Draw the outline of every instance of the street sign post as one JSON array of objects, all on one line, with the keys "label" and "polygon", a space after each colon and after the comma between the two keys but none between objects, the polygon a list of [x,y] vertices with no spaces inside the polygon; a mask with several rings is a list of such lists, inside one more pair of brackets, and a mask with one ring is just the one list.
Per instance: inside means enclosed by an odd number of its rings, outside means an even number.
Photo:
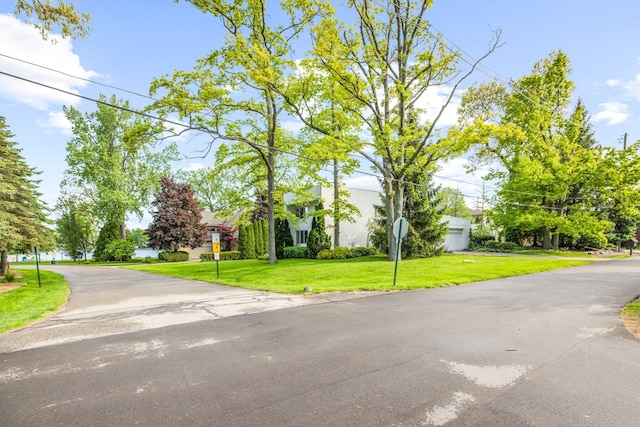
[{"label": "street sign post", "polygon": [[214,254],[214,258],[216,262],[216,268],[217,278],[219,278],[219,268],[218,264],[220,257],[220,233],[215,232],[213,233],[212,234],[212,251]]},{"label": "street sign post", "polygon": [[398,262],[400,257],[401,241],[407,234],[409,225],[406,219],[401,217],[394,222],[393,229],[393,234],[395,237],[397,242],[395,259],[394,276],[393,286],[395,286],[396,282]]},{"label": "street sign post", "polygon": [[33,246],[32,248],[35,256],[36,264],[37,275],[39,288],[41,287],[41,282],[39,266],[40,257],[39,254],[39,250],[38,246]]}]

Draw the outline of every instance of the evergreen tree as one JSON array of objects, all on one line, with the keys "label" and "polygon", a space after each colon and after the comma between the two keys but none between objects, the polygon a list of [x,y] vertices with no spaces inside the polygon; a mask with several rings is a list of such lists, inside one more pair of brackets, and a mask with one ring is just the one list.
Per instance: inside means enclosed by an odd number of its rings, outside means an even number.
[{"label": "evergreen tree", "polygon": [[241,225],[239,230],[238,243],[238,249],[240,252],[240,259],[256,259],[256,245],[254,227],[252,223],[248,223],[250,224]]},{"label": "evergreen tree", "polygon": [[407,191],[407,197],[405,205],[405,217],[409,224],[408,234],[402,243],[402,256],[423,258],[441,255],[444,249],[443,243],[448,229],[447,224],[441,222],[444,210],[439,189],[434,189],[431,183],[431,176],[422,175],[422,179],[418,176],[413,177],[418,179],[418,185],[408,186]]},{"label": "evergreen tree", "polygon": [[264,243],[262,229],[262,220],[258,220],[254,222],[253,221],[252,225],[255,241],[255,251],[258,256],[265,254],[264,249]]},{"label": "evergreen tree", "polygon": [[260,221],[260,230],[262,234],[262,239],[263,245],[260,254],[267,254],[268,252],[268,220],[264,219]]},{"label": "evergreen tree", "polygon": [[326,233],[325,229],[324,210],[323,205],[321,202],[317,205],[316,210],[317,214],[313,216],[311,229],[307,238],[307,246],[310,259],[311,258],[316,258],[318,253],[323,250],[330,249],[331,245],[330,236]]},{"label": "evergreen tree", "polygon": [[276,228],[275,229],[276,253],[277,258],[282,258],[283,254],[284,248],[289,246],[293,246],[293,238],[290,230],[289,223],[287,219],[276,219],[275,224]]},{"label": "evergreen tree", "polygon": [[149,247],[163,250],[176,251],[181,247],[195,248],[201,246],[205,241],[208,231],[206,224],[202,223],[202,211],[200,205],[194,196],[193,190],[189,184],[175,182],[171,177],[163,177],[160,182],[161,188],[152,204],[157,209],[152,214],[153,219],[146,232],[149,237]]},{"label": "evergreen tree", "polygon": [[247,259],[246,255],[248,251],[247,246],[248,241],[247,236],[247,229],[246,225],[240,225],[238,231],[238,250],[240,253],[240,258],[243,259]]},{"label": "evergreen tree", "polygon": [[[448,229],[447,225],[441,223],[443,212],[443,205],[438,193],[438,189],[434,189],[431,184],[431,174],[427,174],[423,171],[418,175],[412,176],[414,185],[407,186],[406,197],[404,207],[404,217],[409,224],[408,232],[401,245],[401,256],[406,257],[431,257],[441,255],[444,249],[443,244]],[[374,208],[376,213],[374,226],[371,238],[372,244],[382,252],[388,251],[388,241],[386,233],[386,223],[387,219],[384,207],[376,205]]]},{"label": "evergreen tree", "polygon": [[120,221],[108,221],[100,230],[96,243],[96,247],[93,253],[93,259],[99,261],[114,261],[115,259],[109,255],[109,253],[106,249],[108,245],[115,241],[120,240],[120,232],[121,230]]},{"label": "evergreen tree", "polygon": [[39,199],[41,195],[37,190],[38,181],[32,178],[38,173],[27,164],[15,142],[11,141],[13,136],[5,122],[5,118],[0,116],[0,262],[0,275],[4,275],[8,268],[8,251],[30,252],[32,244],[39,246],[41,250],[53,248],[53,232],[47,227],[46,208],[45,204]]}]

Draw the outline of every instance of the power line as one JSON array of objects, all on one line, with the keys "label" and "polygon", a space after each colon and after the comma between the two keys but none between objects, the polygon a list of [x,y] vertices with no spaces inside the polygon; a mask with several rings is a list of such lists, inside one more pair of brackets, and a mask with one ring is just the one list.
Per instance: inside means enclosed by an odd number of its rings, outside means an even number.
[{"label": "power line", "polygon": [[[185,130],[192,130],[207,133],[211,135],[219,135],[218,133],[206,128],[193,126],[156,116],[136,110],[116,105],[97,99],[55,87],[23,77],[1,71],[0,74],[63,93],[103,105],[132,113],[154,120],[160,121],[181,127]],[[79,77],[57,70],[26,61],[6,55],[0,54],[1,56],[52,71],[74,78],[107,87],[153,100],[155,99],[137,92]],[[447,180],[468,185],[481,186],[484,185],[434,174],[433,176],[440,179]],[[279,152],[314,162],[318,160],[296,153],[292,153],[276,148],[274,149]],[[354,170],[353,173],[374,177],[378,179],[384,179],[384,176],[370,172],[359,170]],[[503,190],[511,193],[544,197],[545,195],[541,194],[502,189]],[[422,185],[391,177],[392,181],[401,181],[406,184],[417,185]],[[254,146],[265,149],[270,147],[253,143]],[[237,123],[228,119],[221,119],[230,123]],[[490,188],[497,189],[499,187],[490,186]],[[368,161],[364,156],[358,156]],[[476,197],[466,195],[464,197]]]},{"label": "power line", "polygon": [[45,66],[21,59],[8,55],[0,53],[0,56],[23,63],[40,68],[63,75],[79,80],[94,84],[124,92],[152,100],[157,100],[147,95],[146,95],[133,91],[125,89],[115,86],[99,82],[89,79],[81,77],[59,70]]}]

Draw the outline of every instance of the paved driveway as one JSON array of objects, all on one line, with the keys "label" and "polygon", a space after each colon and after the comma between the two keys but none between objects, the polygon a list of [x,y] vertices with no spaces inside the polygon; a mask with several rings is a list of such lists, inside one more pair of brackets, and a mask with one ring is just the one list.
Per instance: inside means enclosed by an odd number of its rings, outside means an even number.
[{"label": "paved driveway", "polygon": [[44,267],[64,275],[70,285],[71,294],[67,304],[57,315],[29,327],[0,336],[0,353],[44,346],[180,324],[305,305],[356,298],[369,293],[351,293],[303,296],[299,295],[286,295],[241,289],[191,280],[184,280],[114,267],[99,267],[59,265]]}]

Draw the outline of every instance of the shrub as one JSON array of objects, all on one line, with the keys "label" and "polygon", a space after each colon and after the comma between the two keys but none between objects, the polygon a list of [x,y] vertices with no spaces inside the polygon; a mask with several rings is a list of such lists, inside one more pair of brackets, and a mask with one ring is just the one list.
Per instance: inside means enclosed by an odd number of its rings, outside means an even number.
[{"label": "shrub", "polygon": [[189,255],[186,251],[165,252],[167,251],[158,253],[158,259],[162,261],[169,262],[175,262],[188,261]]},{"label": "shrub", "polygon": [[[240,251],[220,251],[220,260],[240,260]],[[202,253],[200,256],[201,261],[214,261],[215,257],[213,252],[209,252],[207,253]]]},{"label": "shrub", "polygon": [[494,236],[490,234],[477,234],[470,232],[470,242],[469,246],[472,248],[479,247],[489,247],[488,243],[495,242]]},{"label": "shrub", "polygon": [[308,258],[308,251],[307,247],[299,246],[287,246],[289,247],[284,247],[283,252],[283,258]]},{"label": "shrub", "polygon": [[134,242],[127,240],[118,239],[110,242],[107,244],[103,253],[103,254],[107,256],[109,260],[120,261],[130,261],[136,249],[136,246]]},{"label": "shrub", "polygon": [[317,259],[345,259],[351,257],[351,253],[350,248],[338,247],[332,250],[324,250],[317,254]]},{"label": "shrub", "polygon": [[374,247],[355,247],[350,250],[350,257],[354,258],[359,257],[373,255],[377,254],[377,249]]},{"label": "shrub", "polygon": [[518,248],[518,245],[512,242],[487,241],[485,246],[488,250],[497,251],[497,252],[502,251],[510,251],[514,250]]},{"label": "shrub", "polygon": [[16,274],[13,272],[7,271],[4,277],[4,281],[8,283],[12,283],[15,282],[16,278]]}]

